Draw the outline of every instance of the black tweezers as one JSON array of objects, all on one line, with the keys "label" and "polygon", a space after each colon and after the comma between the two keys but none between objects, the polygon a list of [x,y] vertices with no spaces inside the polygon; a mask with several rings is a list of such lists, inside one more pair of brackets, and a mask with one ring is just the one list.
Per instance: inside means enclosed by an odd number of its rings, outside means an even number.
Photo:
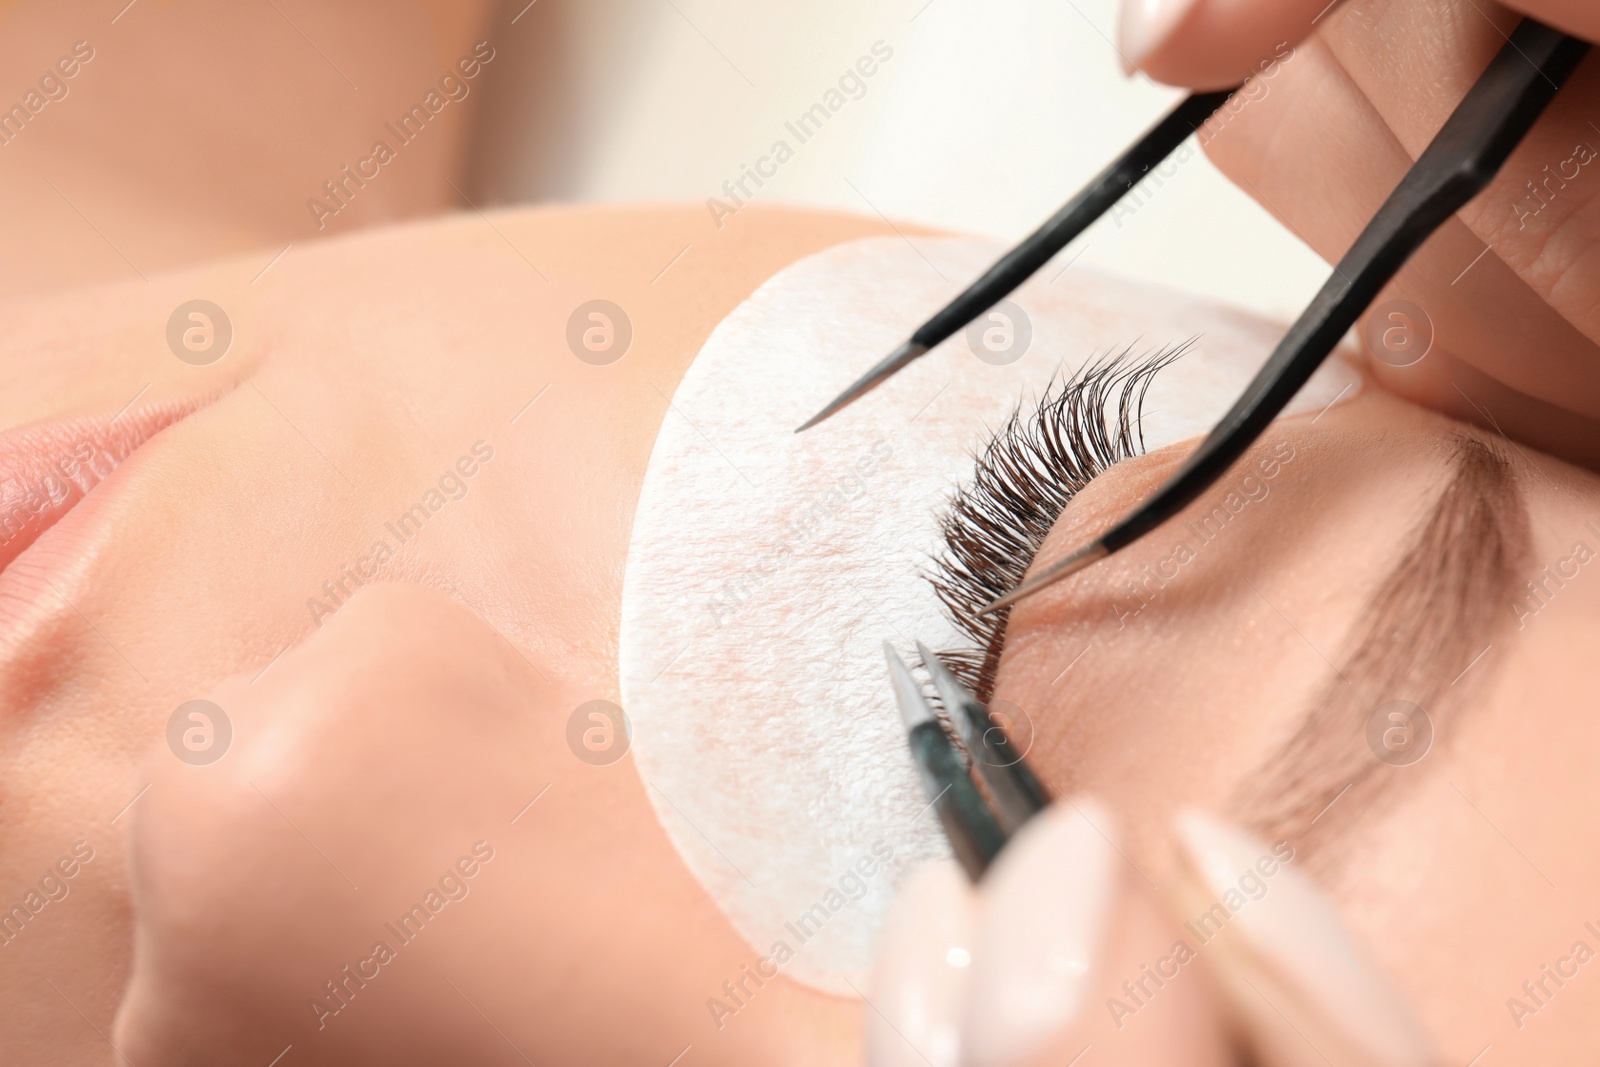
[{"label": "black tweezers", "polygon": [[[1176,473],[1149,498],[1099,538],[1067,555],[979,611],[996,611],[1131,544],[1179,512],[1223,475],[1299,390],[1398,270],[1441,224],[1485,188],[1589,49],[1587,43],[1530,19],[1524,19],[1366,227],[1299,319],[1293,324],[1244,393]],[[1046,223],[800,429],[812,426],[855,400],[997,303],[1122,197],[1232,95],[1233,90],[1190,96]]]}]

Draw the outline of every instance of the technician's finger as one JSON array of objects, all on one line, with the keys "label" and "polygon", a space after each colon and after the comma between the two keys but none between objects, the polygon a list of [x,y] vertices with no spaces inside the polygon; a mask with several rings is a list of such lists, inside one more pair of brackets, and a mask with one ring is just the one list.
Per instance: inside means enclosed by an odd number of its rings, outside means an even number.
[{"label": "technician's finger", "polygon": [[1552,26],[1591,41],[1600,41],[1600,9],[1590,0],[1512,0],[1507,6],[1537,18]]},{"label": "technician's finger", "polygon": [[1190,867],[1173,901],[1222,986],[1258,1062],[1269,1067],[1426,1067],[1435,1061],[1429,1042],[1401,994],[1344,926],[1334,906],[1296,865],[1294,850],[1285,841],[1271,847],[1242,830],[1193,811],[1179,818],[1178,835]]},{"label": "technician's finger", "polygon": [[1218,1067],[1229,1063],[1215,987],[1159,905],[1150,887],[1116,848],[1111,821],[1095,803],[1061,801],[1022,830],[973,894],[953,867],[920,874],[895,905],[868,996],[868,1062],[876,1067],[1029,1067],[1046,1064]]},{"label": "technician's finger", "polygon": [[1236,84],[1261,70],[1280,50],[1298,44],[1315,29],[1322,15],[1339,0],[1122,0],[1118,45],[1125,63],[1145,71],[1159,81],[1199,89],[1214,89]]},{"label": "technician's finger", "polygon": [[[1327,19],[1340,0],[1123,0],[1118,43],[1125,62],[1166,83],[1197,88],[1218,88],[1237,83],[1257,71],[1280,47],[1297,45]],[[1600,8],[1587,0],[1519,0],[1506,6],[1589,40],[1600,40]],[[1492,11],[1499,5],[1484,5]]]},{"label": "technician's finger", "polygon": [[[1600,282],[1600,190],[1586,173],[1600,156],[1593,116],[1600,93],[1600,62],[1592,58],[1576,69],[1492,183],[1460,212],[1460,219],[1543,301],[1589,338],[1600,338],[1600,303],[1592,297]],[[1514,28],[1516,17],[1461,0],[1430,0],[1422,3],[1388,0],[1329,17],[1320,38],[1411,159],[1419,156]],[[1568,397],[1574,387],[1590,392],[1589,414],[1600,414],[1600,388],[1592,371],[1593,357],[1566,359],[1564,380],[1510,359],[1501,360],[1506,373],[1523,372],[1523,380],[1508,383],[1536,395],[1541,385],[1550,390],[1547,398]]]},{"label": "technician's finger", "polygon": [[956,1067],[959,1056],[961,1014],[970,970],[972,929],[976,912],[976,895],[954,860],[942,860],[917,870],[899,889],[880,938],[876,962],[866,992],[865,1060],[869,1067]]},{"label": "technician's finger", "polygon": [[[1241,108],[1228,114],[1205,149],[1219,168],[1329,262],[1337,262],[1412,162],[1412,157],[1333,53],[1323,34],[1301,45],[1275,78],[1261,83]],[[1593,417],[1600,416],[1600,383],[1592,373],[1594,343],[1568,321],[1458,218],[1452,218],[1412,257],[1380,301],[1401,297],[1423,308],[1433,333],[1433,346],[1538,400]],[[1401,387],[1412,398],[1467,418],[1449,407],[1460,395],[1448,381],[1435,383],[1431,394]],[[1493,409],[1507,432],[1528,435],[1540,427],[1506,425],[1501,406]],[[1541,441],[1539,446],[1568,452],[1556,441]]]}]

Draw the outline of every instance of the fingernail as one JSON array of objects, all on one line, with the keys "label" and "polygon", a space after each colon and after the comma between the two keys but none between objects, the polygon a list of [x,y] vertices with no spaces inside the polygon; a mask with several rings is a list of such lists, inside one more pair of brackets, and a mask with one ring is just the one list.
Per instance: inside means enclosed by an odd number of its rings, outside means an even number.
[{"label": "fingernail", "polygon": [[1213,954],[1224,970],[1242,971],[1251,986],[1243,1001],[1266,1001],[1262,1013],[1273,1027],[1282,1019],[1295,1033],[1281,1036],[1295,1047],[1310,1043],[1321,1059],[1398,1067],[1424,1067],[1432,1061],[1429,1043],[1406,1002],[1378,965],[1349,933],[1331,902],[1307,876],[1293,866],[1294,849],[1283,841],[1271,847],[1247,832],[1205,814],[1189,811],[1179,816],[1177,832],[1206,896],[1187,901],[1189,929],[1210,950],[1213,940],[1221,952]]},{"label": "fingernail", "polygon": [[1125,71],[1129,73],[1167,42],[1184,18],[1195,5],[1198,0],[1123,0],[1119,24],[1119,50],[1122,55]]},{"label": "fingernail", "polygon": [[869,982],[866,1035],[867,1063],[872,1067],[955,1067],[959,1060],[960,1016],[972,956],[973,894],[964,874],[948,859],[917,870],[899,891],[882,931],[877,960]]},{"label": "fingernail", "polygon": [[1108,815],[1094,801],[1061,801],[1028,823],[1008,845],[984,880],[963,1031],[962,1063],[974,1067],[1002,1067],[1035,1052],[1074,1020],[1083,1004],[1109,915],[1117,871]]}]

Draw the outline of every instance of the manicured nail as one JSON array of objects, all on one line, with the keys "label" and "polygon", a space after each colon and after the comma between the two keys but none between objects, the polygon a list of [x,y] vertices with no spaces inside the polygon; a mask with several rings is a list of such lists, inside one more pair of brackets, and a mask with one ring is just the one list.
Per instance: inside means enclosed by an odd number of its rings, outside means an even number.
[{"label": "manicured nail", "polygon": [[1119,46],[1125,69],[1129,72],[1165,44],[1198,0],[1123,0],[1119,25]]},{"label": "manicured nail", "polygon": [[963,1031],[962,1063],[974,1067],[1003,1067],[1035,1052],[1076,1018],[1083,1004],[1103,942],[1117,877],[1117,855],[1108,838],[1112,828],[1107,813],[1091,800],[1061,801],[1028,823],[1008,845],[984,880]]},{"label": "manicured nail", "polygon": [[[1293,864],[1294,849],[1283,841],[1271,847],[1239,828],[1192,810],[1178,817],[1179,838],[1209,899],[1190,920],[1188,930],[1208,945],[1213,938],[1224,951],[1214,956],[1225,967],[1243,968],[1250,981],[1250,1000],[1266,999],[1263,1013],[1274,1026],[1277,1019],[1291,1020],[1296,1034],[1287,1040],[1314,1044],[1324,1059],[1397,1067],[1423,1067],[1433,1061],[1428,1041],[1400,993],[1346,928],[1328,897]],[[1336,1045],[1353,1053],[1345,1058],[1333,1050]]]},{"label": "manicured nail", "polygon": [[881,934],[877,960],[869,982],[866,1035],[868,1067],[955,1067],[959,1060],[960,1018],[972,958],[971,939],[975,907],[973,894],[965,876],[953,861],[945,860],[916,871],[899,891]]}]

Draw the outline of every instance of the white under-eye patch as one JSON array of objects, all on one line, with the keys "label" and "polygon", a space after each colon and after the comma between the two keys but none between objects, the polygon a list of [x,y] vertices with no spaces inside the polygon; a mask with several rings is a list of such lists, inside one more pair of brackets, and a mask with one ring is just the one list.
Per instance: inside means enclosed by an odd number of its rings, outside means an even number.
[{"label": "white under-eye patch", "polygon": [[[1206,432],[1280,339],[1283,327],[1163,289],[1053,264],[963,335],[956,336],[829,421],[798,436],[792,431],[997,258],[1003,247],[969,240],[875,238],[839,246],[791,265],[768,281],[716,328],[679,385],[656,442],[636,512],[622,601],[620,656],[623,706],[633,726],[633,752],[657,813],[687,863],[750,946],[752,967],[847,995],[859,985],[900,869],[947,851],[912,766],[879,646],[886,638],[905,651],[918,638],[937,650],[960,643],[923,574],[938,545],[937,515],[954,487],[973,472],[972,452],[1015,406],[1092,358],[1132,346],[1135,354],[1195,338],[1191,352],[1157,376],[1145,403],[1144,440],[1151,449]],[[1318,409],[1359,392],[1360,374],[1335,358],[1302,391],[1288,410]]]}]

